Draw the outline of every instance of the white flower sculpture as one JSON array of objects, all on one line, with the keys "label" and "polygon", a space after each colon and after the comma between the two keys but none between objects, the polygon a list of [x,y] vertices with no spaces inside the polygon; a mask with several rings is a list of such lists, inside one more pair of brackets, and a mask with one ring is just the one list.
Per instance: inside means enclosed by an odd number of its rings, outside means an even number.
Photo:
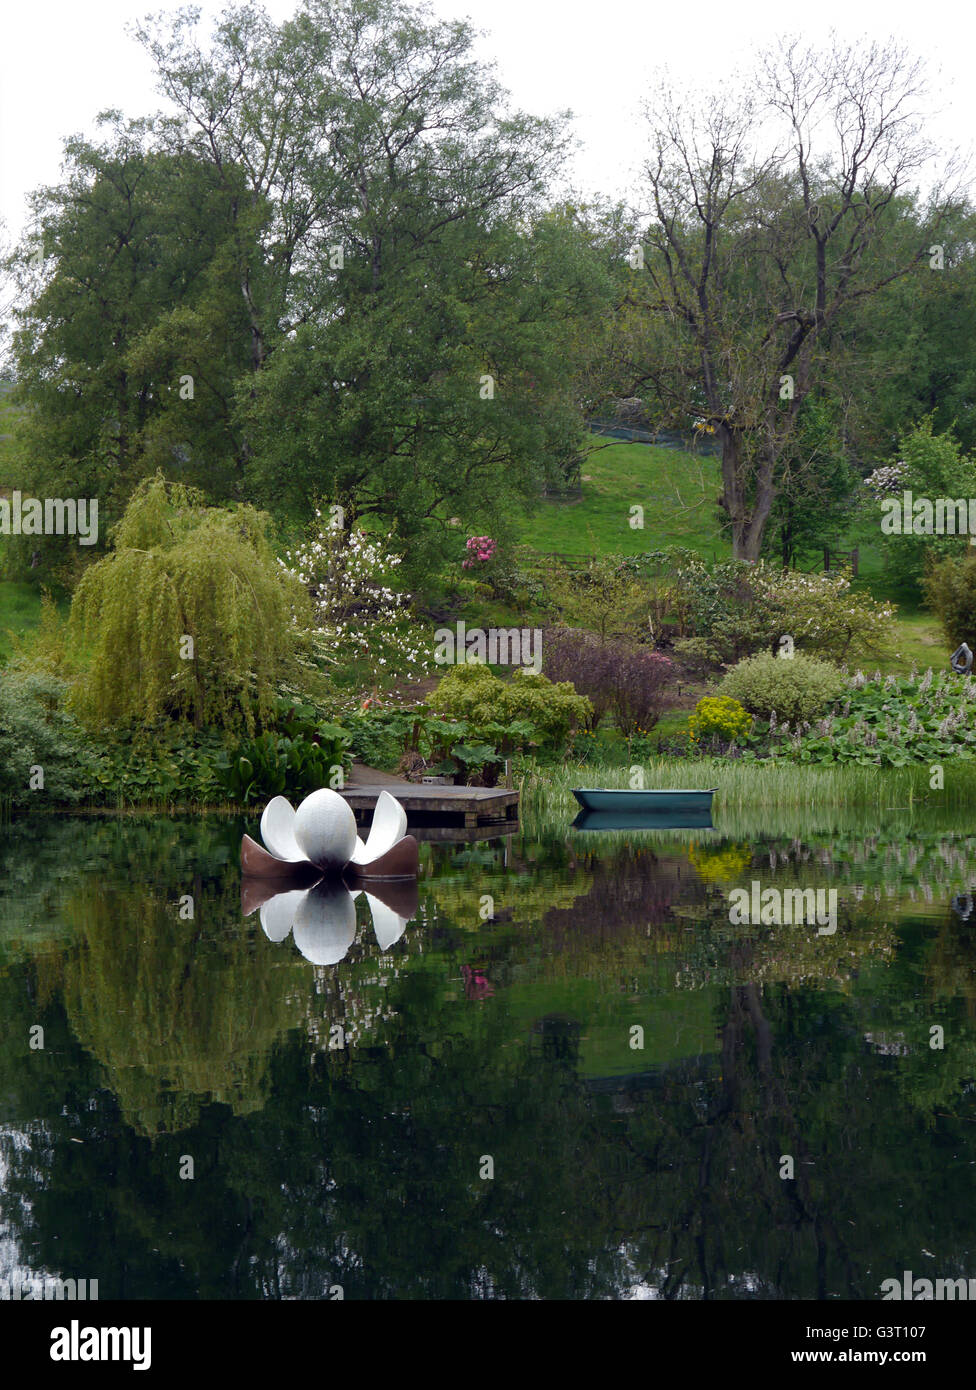
[{"label": "white flower sculpture", "polygon": [[279,878],[306,875],[314,871],[316,877],[349,875],[365,878],[415,878],[419,861],[417,841],[406,834],[407,816],[401,804],[385,789],[379,793],[367,842],[358,837],[354,813],[342,796],[329,789],[319,789],[304,799],[296,811],[285,797],[274,797],[261,816],[260,832],[265,848],[245,834],[241,848],[241,863],[244,874],[262,878]]}]

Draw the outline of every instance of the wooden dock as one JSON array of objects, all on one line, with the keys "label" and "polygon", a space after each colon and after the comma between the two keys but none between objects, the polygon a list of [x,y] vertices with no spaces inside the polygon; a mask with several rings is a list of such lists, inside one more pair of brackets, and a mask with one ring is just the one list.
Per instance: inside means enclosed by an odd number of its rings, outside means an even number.
[{"label": "wooden dock", "polygon": [[368,820],[383,789],[389,792],[403,805],[408,817],[408,830],[414,826],[503,827],[513,829],[517,826],[519,794],[516,790],[504,788],[489,788],[396,782],[391,780],[383,784],[348,784],[341,794],[356,814],[357,820]]}]

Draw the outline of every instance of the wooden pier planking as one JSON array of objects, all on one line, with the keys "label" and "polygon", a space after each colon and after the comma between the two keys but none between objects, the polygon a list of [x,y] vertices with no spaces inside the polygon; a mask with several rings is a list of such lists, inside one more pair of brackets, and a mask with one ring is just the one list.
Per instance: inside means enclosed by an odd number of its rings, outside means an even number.
[{"label": "wooden pier planking", "polygon": [[519,792],[506,788],[487,788],[405,783],[381,785],[349,785],[340,792],[358,817],[371,813],[382,790],[388,791],[400,802],[407,814],[409,828],[411,817],[430,823],[435,820],[443,824],[459,824],[470,827],[487,824],[512,825],[518,821]]}]

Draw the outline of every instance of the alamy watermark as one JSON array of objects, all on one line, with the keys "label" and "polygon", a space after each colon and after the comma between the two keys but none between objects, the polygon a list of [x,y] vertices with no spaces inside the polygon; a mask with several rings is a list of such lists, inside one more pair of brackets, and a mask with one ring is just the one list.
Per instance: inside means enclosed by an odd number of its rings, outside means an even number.
[{"label": "alamy watermark", "polygon": [[976,545],[976,498],[935,498],[917,497],[908,489],[899,496],[888,496],[882,502],[881,532],[886,535],[969,535],[971,545]]},{"label": "alamy watermark", "polygon": [[68,1327],[60,1326],[52,1329],[50,1355],[52,1361],[101,1361],[131,1361],[133,1370],[138,1371],[151,1369],[151,1327],[123,1327],[81,1326],[75,1318]]},{"label": "alamy watermark", "polygon": [[15,1277],[0,1279],[0,1301],[85,1300],[83,1301],[98,1301],[98,1280],[64,1279],[53,1277],[20,1279]]},{"label": "alamy watermark", "polygon": [[925,1277],[914,1278],[911,1271],[905,1270],[901,1279],[891,1277],[881,1283],[882,1301],[976,1301],[976,1278],[938,1278],[933,1280]]},{"label": "alamy watermark", "polygon": [[781,889],[773,887],[762,888],[760,881],[753,880],[750,888],[741,887],[731,890],[728,895],[730,904],[729,921],[733,925],[817,925],[819,935],[831,935],[836,932],[838,894],[836,889]]},{"label": "alamy watermark", "polygon": [[454,629],[440,628],[435,631],[434,662],[440,665],[486,663],[490,665],[518,666],[540,675],[542,668],[542,629],[514,628],[468,629],[463,621],[459,621]]},{"label": "alamy watermark", "polygon": [[20,491],[14,490],[9,498],[0,498],[0,535],[76,535],[80,545],[90,546],[98,542],[98,499],[72,499],[24,497]]}]

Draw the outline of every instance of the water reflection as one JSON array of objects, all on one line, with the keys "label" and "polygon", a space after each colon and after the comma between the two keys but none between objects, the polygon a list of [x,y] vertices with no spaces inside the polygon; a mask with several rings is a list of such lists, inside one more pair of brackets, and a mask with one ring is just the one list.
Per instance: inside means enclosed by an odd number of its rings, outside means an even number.
[{"label": "water reflection", "polygon": [[[918,826],[899,836],[853,829],[760,836],[702,828],[581,833],[563,828],[471,845],[425,845],[415,899],[371,883],[367,896],[312,883],[241,897],[238,821],[17,823],[0,838],[0,1172],[0,1270],[98,1279],[101,1297],[317,1298],[339,1283],[348,1298],[868,1298],[924,1256],[941,1277],[976,1274],[976,943],[970,897],[976,877],[976,837]],[[757,880],[766,890],[837,890],[837,929],[730,920],[730,893]],[[195,1157],[194,1182],[179,1179],[181,1155]],[[781,1155],[793,1155],[796,1178],[781,1178]],[[480,1178],[481,1156],[493,1156],[495,1178]],[[944,1029],[945,1047],[932,1047],[933,1024]]]},{"label": "water reflection", "polygon": [[399,940],[420,905],[416,880],[390,881],[371,881],[371,890],[348,890],[341,881],[333,878],[321,879],[309,888],[278,891],[275,883],[244,878],[241,889],[242,910],[246,917],[258,910],[262,928],[270,941],[280,944],[291,932],[296,946],[305,958],[316,965],[336,965],[345,958],[356,937],[356,900],[362,895],[368,907],[377,944],[384,952]]},{"label": "water reflection", "polygon": [[622,831],[648,829],[713,828],[711,808],[677,810],[669,809],[633,811],[580,810],[572,823],[574,829],[588,831]]}]

